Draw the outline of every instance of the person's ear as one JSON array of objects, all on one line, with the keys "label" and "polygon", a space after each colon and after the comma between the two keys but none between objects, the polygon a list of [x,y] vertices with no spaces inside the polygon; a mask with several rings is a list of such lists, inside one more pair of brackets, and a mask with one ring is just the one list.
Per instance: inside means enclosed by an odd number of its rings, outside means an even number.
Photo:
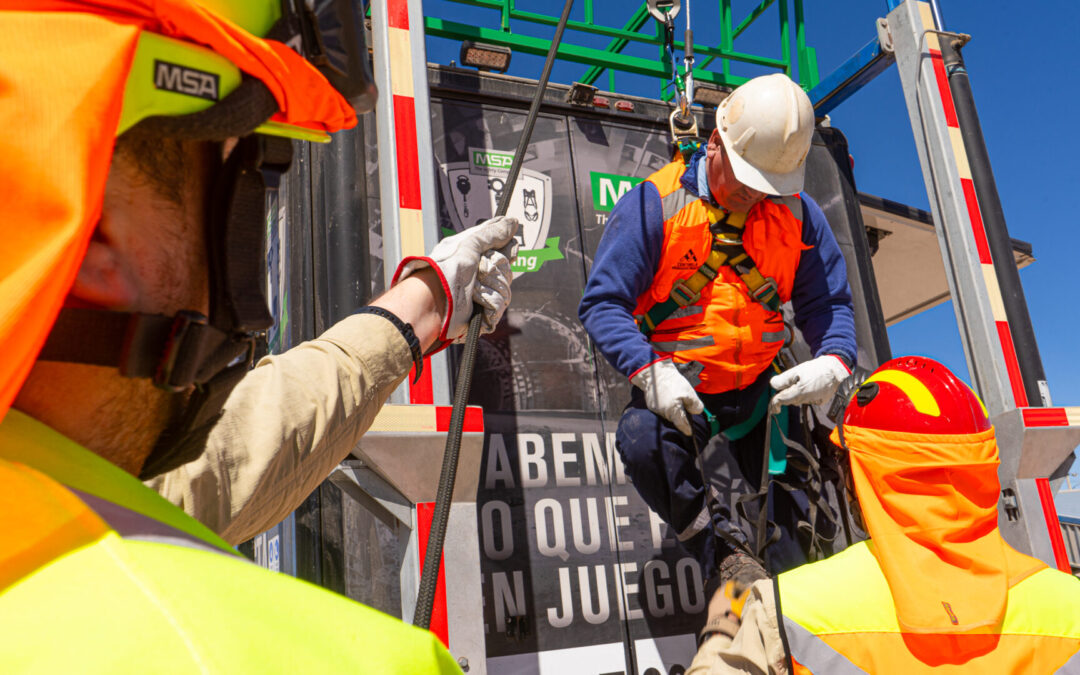
[{"label": "person's ear", "polygon": [[84,303],[106,309],[123,310],[135,306],[138,299],[138,286],[134,275],[121,252],[105,237],[95,237],[89,244],[86,254],[70,292],[69,297],[80,304]]}]

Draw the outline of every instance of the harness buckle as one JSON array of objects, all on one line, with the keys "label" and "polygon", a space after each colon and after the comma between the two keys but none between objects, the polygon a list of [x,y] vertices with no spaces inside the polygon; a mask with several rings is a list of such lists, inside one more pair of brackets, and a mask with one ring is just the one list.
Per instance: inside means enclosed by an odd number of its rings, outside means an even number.
[{"label": "harness buckle", "polygon": [[210,324],[206,316],[198,312],[183,309],[175,315],[160,359],[152,379],[154,386],[174,393],[182,391],[194,383],[196,361],[192,357],[199,354],[206,338],[202,330]]},{"label": "harness buckle", "polygon": [[764,277],[765,282],[755,290],[750,293],[753,300],[764,305],[769,306],[772,304],[766,298],[771,294],[775,295],[778,300],[778,288],[775,281],[772,277]]},{"label": "harness buckle", "polygon": [[685,280],[678,280],[673,287],[670,296],[681,309],[696,302],[701,296],[700,292],[695,293],[686,285]]}]

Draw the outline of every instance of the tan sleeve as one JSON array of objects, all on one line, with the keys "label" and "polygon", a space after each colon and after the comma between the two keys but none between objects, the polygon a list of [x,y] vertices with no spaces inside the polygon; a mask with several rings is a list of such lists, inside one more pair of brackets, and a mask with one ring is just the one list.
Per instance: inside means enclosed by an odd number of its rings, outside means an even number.
[{"label": "tan sleeve", "polygon": [[754,583],[743,611],[740,627],[733,639],[721,634],[714,634],[701,645],[686,675],[714,675],[732,673],[745,673],[759,675],[788,675],[787,661],[777,622],[776,601],[772,579],[764,579]]},{"label": "tan sleeve", "polygon": [[235,545],[275,525],[302,502],[350,452],[371,424],[378,410],[408,372],[412,362],[409,347],[397,329],[384,318],[364,314],[346,318],[315,339],[299,345],[282,354],[265,357],[242,380],[228,397],[222,416],[208,438],[205,454],[195,461],[150,480],[146,484]]}]

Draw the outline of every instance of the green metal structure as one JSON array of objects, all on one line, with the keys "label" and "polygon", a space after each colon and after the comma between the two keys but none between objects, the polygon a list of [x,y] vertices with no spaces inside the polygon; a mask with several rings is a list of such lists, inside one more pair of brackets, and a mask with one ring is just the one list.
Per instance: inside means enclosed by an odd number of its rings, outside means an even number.
[{"label": "green metal structure", "polygon": [[[733,0],[718,0],[720,32],[719,44],[709,46],[696,37],[693,46],[697,61],[692,74],[696,82],[725,87],[736,87],[750,78],[734,74],[732,64],[742,63],[782,72],[793,78],[807,91],[819,84],[815,50],[806,45],[803,0],[762,0],[736,25],[734,21]],[[621,26],[605,25],[596,21],[598,0],[582,0],[584,18],[571,19],[557,54],[559,60],[589,66],[578,81],[592,85],[607,71],[609,91],[616,91],[616,72],[630,73],[659,78],[662,97],[667,101],[676,93],[669,88],[672,77],[671,61],[666,57],[663,26],[650,16],[646,2],[640,2]],[[499,28],[465,24],[436,16],[426,7],[425,25],[426,35],[460,41],[469,40],[510,47],[513,51],[543,56],[547,54],[551,40],[526,34],[529,27],[556,26],[559,16],[519,8],[523,0],[451,0],[456,3],[499,12]],[[759,21],[764,22],[770,15],[776,23],[779,57],[748,53],[736,49],[736,39]],[[624,53],[631,44],[650,45],[658,51],[659,59]],[[680,55],[685,47],[683,41],[675,39],[674,48]],[[684,15],[675,19],[679,27],[685,19]],[[792,29],[794,33],[794,58],[792,54]],[[635,7],[633,3],[624,3],[623,8]],[[611,38],[605,46],[602,38]]]}]

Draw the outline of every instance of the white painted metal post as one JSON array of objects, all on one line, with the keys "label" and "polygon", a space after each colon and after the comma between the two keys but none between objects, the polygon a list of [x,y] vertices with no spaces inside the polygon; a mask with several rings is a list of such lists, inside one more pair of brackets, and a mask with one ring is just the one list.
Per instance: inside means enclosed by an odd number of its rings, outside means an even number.
[{"label": "white painted metal post", "polygon": [[[422,0],[373,0],[371,7],[374,75],[380,94],[376,110],[381,214],[383,238],[385,283],[388,287],[396,266],[403,257],[425,255],[438,241],[435,201],[434,167],[431,153],[430,102],[428,91],[424,39]],[[414,403],[449,404],[450,390],[446,354],[440,353],[431,358],[425,375],[418,386],[410,386],[408,400]],[[404,402],[405,398],[399,390],[392,400],[397,403]]]},{"label": "white painted metal post", "polygon": [[[1072,428],[1067,409],[1015,409],[1028,404],[1008,321],[983,223],[963,140],[941,54],[938,29],[930,3],[907,0],[888,15],[888,25],[933,215],[970,373],[996,425],[1002,462],[1000,472],[1004,496],[998,507],[1002,534],[1013,546],[1060,567],[1060,533],[1046,476],[1058,465],[1051,460],[1048,468],[1033,474],[1019,471],[1038,442],[1056,443],[1051,455],[1071,452],[1071,435],[1053,441],[1044,426]],[[1049,425],[1035,418],[1060,417]],[[1027,410],[1039,410],[1029,417]]]}]

